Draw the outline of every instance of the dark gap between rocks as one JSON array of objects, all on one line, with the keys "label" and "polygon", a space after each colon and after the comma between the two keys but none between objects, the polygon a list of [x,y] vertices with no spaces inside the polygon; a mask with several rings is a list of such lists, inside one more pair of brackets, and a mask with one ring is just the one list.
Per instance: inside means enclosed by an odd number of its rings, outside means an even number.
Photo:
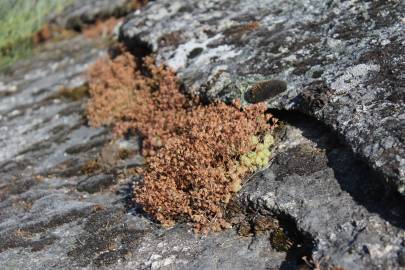
[{"label": "dark gap between rocks", "polygon": [[123,43],[128,51],[138,59],[141,59],[146,56],[152,54],[153,50],[151,44],[141,40],[140,37],[136,36],[130,37],[124,36],[121,31],[119,34],[119,42]]},{"label": "dark gap between rocks", "polygon": [[[401,196],[397,191],[386,182],[384,176],[354,154],[350,147],[346,144],[341,136],[321,122],[313,117],[301,113],[296,111],[290,111],[271,109],[269,111],[282,122],[286,122],[291,125],[296,127],[305,126],[303,129],[303,136],[316,143],[318,147],[326,151],[328,162],[328,166],[332,169],[339,184],[344,191],[348,192],[357,203],[363,206],[369,211],[377,214],[392,225],[401,229],[405,229],[405,197]],[[314,132],[307,132],[309,125]],[[328,134],[327,138],[321,136],[320,133]]]},{"label": "dark gap between rocks", "polygon": [[306,264],[303,258],[311,259],[311,255],[315,247],[315,242],[311,235],[302,231],[298,230],[295,220],[290,216],[283,214],[277,215],[280,225],[285,231],[288,236],[292,239],[294,239],[293,245],[288,249],[285,260],[280,266],[280,270],[305,269]]},{"label": "dark gap between rocks", "polygon": [[304,257],[310,259],[315,246],[314,240],[310,234],[300,231],[297,227],[295,220],[290,216],[284,213],[276,213],[270,212],[261,205],[251,202],[242,190],[242,194],[228,204],[225,215],[239,235],[244,236],[253,236],[253,242],[258,237],[268,237],[271,247],[278,252],[285,252],[286,255],[285,260],[280,267],[281,270],[290,270],[305,266]]}]

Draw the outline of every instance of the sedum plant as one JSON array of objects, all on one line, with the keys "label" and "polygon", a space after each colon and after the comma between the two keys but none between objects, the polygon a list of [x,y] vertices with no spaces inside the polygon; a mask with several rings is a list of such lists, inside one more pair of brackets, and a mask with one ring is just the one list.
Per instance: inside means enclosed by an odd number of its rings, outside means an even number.
[{"label": "sedum plant", "polygon": [[134,200],[141,205],[148,214],[165,226],[171,226],[179,221],[187,221],[192,223],[197,232],[218,231],[231,226],[224,218],[224,210],[231,198],[241,187],[244,178],[257,169],[266,165],[270,157],[270,148],[274,142],[271,133],[276,123],[271,114],[265,114],[266,107],[263,103],[242,107],[240,102],[236,101],[228,105],[222,102],[217,102],[207,105],[202,104],[195,98],[185,96],[180,89],[180,85],[174,72],[162,65],[156,65],[153,58],[137,59],[123,49],[122,54],[113,59],[108,58],[99,61],[89,70],[88,77],[91,98],[87,108],[87,112],[90,124],[94,126],[112,125],[117,136],[130,132],[140,134],[143,139],[143,153],[146,158],[146,166],[143,176],[143,182],[134,188]]}]

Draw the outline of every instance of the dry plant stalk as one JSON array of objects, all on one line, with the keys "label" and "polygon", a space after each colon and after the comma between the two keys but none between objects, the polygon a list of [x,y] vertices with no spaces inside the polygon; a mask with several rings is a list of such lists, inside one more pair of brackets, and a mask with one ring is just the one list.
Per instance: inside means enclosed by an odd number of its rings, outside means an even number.
[{"label": "dry plant stalk", "polygon": [[261,138],[274,127],[268,123],[272,116],[265,113],[266,108],[264,104],[251,105],[243,108],[238,101],[230,105],[221,102],[217,102],[206,106],[186,98],[181,92],[175,73],[162,65],[157,66],[152,57],[146,57],[142,64],[129,53],[125,52],[114,59],[101,59],[91,67],[88,74],[91,99],[86,110],[91,126],[112,125],[116,134],[121,135],[129,131],[141,134],[143,138],[143,153],[146,158],[147,167],[145,168],[143,184],[135,189],[134,199],[143,206],[145,211],[164,225],[169,226],[180,220],[191,221],[198,232],[218,231],[229,226],[223,217],[223,210],[233,194],[238,191],[242,180],[250,171],[239,162],[239,158],[255,148],[250,139],[253,135]]}]

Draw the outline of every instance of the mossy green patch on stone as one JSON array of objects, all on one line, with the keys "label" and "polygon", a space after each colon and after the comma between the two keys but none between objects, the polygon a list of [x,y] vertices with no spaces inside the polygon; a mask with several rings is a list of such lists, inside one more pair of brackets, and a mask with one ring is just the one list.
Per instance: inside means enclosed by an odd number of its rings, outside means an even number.
[{"label": "mossy green patch on stone", "polygon": [[287,251],[291,248],[293,243],[286,234],[282,228],[278,228],[272,232],[270,238],[270,240],[272,247],[278,251],[286,252]]},{"label": "mossy green patch on stone", "polygon": [[84,98],[89,96],[89,89],[88,84],[84,84],[82,85],[77,87],[71,88],[64,88],[60,89],[57,95],[59,97],[63,99],[74,101],[78,101]]},{"label": "mossy green patch on stone", "polygon": [[264,167],[268,164],[271,154],[270,148],[274,145],[274,139],[271,134],[267,134],[261,139],[256,136],[251,136],[251,142],[254,146],[254,150],[243,155],[240,157],[241,166],[247,167],[251,172]]}]

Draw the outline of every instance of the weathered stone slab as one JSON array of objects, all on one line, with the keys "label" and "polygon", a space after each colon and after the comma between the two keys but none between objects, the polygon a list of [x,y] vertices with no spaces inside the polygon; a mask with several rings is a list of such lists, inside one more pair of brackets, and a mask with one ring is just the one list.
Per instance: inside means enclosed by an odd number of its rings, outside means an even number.
[{"label": "weathered stone slab", "polygon": [[132,0],[117,0],[113,1],[105,0],[88,0],[78,1],[74,0],[67,4],[63,11],[56,14],[52,14],[48,16],[48,20],[52,23],[64,28],[72,29],[76,30],[80,30],[86,25],[95,23],[97,20],[101,20],[106,19],[110,17],[121,17],[129,13],[133,9]]},{"label": "weathered stone slab", "polygon": [[[184,1],[162,0],[148,5],[141,13],[134,13],[121,29],[122,39],[131,47],[148,44],[161,62],[166,63],[178,72],[189,91],[197,92],[209,99],[221,98],[226,100],[237,98],[253,101],[260,99],[248,97],[254,92],[267,99],[269,108],[292,110],[298,110],[315,117],[335,129],[355,152],[385,176],[390,184],[405,196],[405,39],[404,2],[399,0],[389,1],[324,1],[320,0],[284,1],[280,0],[252,1],[224,1],[220,0]],[[262,82],[274,79],[283,80],[288,88],[268,87]]]},{"label": "weathered stone slab", "polygon": [[397,269],[404,266],[401,255],[405,251],[403,244],[405,237],[405,200],[401,195],[384,192],[383,180],[367,166],[356,158],[347,147],[339,144],[334,134],[311,119],[294,116],[292,121],[281,130],[277,149],[273,160],[268,168],[252,177],[244,188],[240,197],[245,205],[252,205],[259,210],[267,209],[271,214],[286,217],[294,221],[299,231],[310,235],[314,242],[313,257],[326,269],[332,265],[350,269]]},{"label": "weathered stone slab", "polygon": [[[84,70],[98,57],[105,55],[106,50],[96,42],[79,37],[47,46],[43,52],[12,67],[7,74],[0,74],[0,266],[8,269],[274,269],[297,269],[303,256],[311,256],[325,266],[340,266],[346,269],[401,269],[405,267],[405,218],[404,197],[391,190],[386,179],[398,190],[403,185],[404,133],[404,40],[403,7],[399,1],[272,1],[152,1],[143,11],[131,16],[122,30],[122,38],[138,56],[153,50],[160,60],[167,62],[178,71],[189,91],[197,92],[209,100],[241,97],[246,103],[267,100],[270,108],[275,108],[281,123],[276,135],[276,148],[268,168],[250,177],[236,198],[242,208],[251,215],[247,219],[248,230],[259,225],[253,222],[262,217],[278,220],[293,246],[281,251],[275,245],[273,235],[252,230],[249,235],[237,235],[237,228],[206,236],[194,234],[185,223],[170,229],[163,228],[147,218],[131,200],[131,184],[140,180],[126,176],[125,171],[143,164],[139,156],[129,156],[118,162],[111,161],[110,136],[106,128],[93,129],[87,125],[84,115],[85,99],[67,100],[57,94],[61,87],[75,88],[85,83]],[[93,193],[79,191],[77,186],[89,179],[101,179],[104,174],[113,175],[113,182],[95,182]],[[90,168],[88,161],[108,162],[108,170]],[[124,139],[119,145],[138,150],[135,141]],[[301,116],[300,112],[314,116],[321,121]],[[341,136],[355,152],[339,142]],[[334,128],[332,133],[324,124]],[[359,154],[367,164],[358,159]]]},{"label": "weathered stone slab", "polygon": [[[118,161],[113,159],[120,147],[137,152],[138,147],[136,138],[124,139],[113,144],[106,128],[92,128],[87,125],[85,115],[86,98],[69,100],[59,94],[61,88],[74,88],[85,83],[85,69],[98,58],[106,55],[106,49],[98,43],[79,36],[74,39],[48,45],[41,53],[10,68],[9,72],[0,75],[0,131],[0,234],[0,255],[1,267],[5,269],[160,269],[245,269],[252,266],[258,269],[279,268],[285,259],[287,253],[274,250],[266,235],[241,237],[233,229],[208,236],[196,235],[188,225],[180,224],[172,229],[163,228],[147,218],[131,204],[133,179],[125,175],[125,171],[142,165],[142,159],[137,155],[128,154],[120,157]],[[100,166],[93,165],[100,161]]]}]

